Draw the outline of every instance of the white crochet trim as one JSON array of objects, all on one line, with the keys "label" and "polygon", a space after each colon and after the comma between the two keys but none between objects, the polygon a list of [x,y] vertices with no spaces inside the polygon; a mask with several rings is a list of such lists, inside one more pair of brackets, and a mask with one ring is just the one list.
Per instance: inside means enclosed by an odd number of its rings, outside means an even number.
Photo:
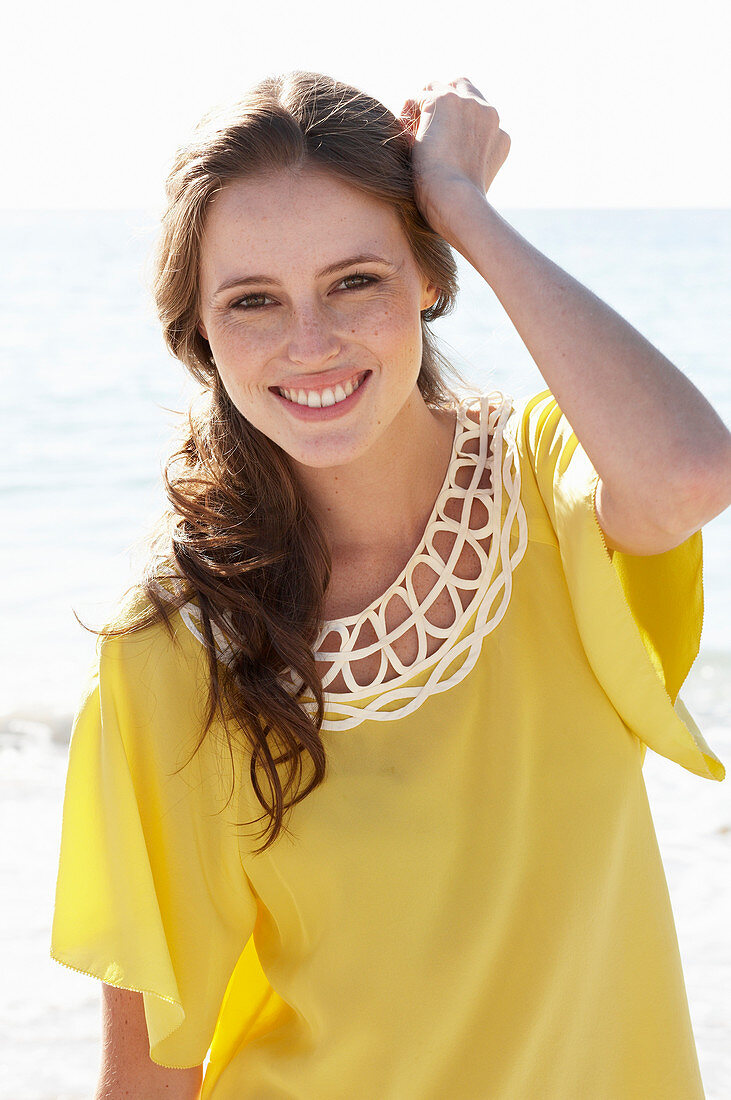
[{"label": "white crochet trim", "polygon": [[[429,696],[449,689],[464,679],[476,664],[484,637],[498,626],[508,607],[512,590],[512,573],[523,558],[527,547],[527,519],[521,498],[520,464],[515,440],[504,429],[513,407],[512,398],[496,391],[480,398],[479,424],[467,415],[469,403],[458,404],[452,457],[444,483],[417,550],[389,589],[359,614],[324,623],[315,646],[317,658],[332,663],[323,680],[326,716],[321,727],[326,730],[348,730],[367,720],[389,721],[413,713]],[[447,592],[455,612],[453,623],[444,629],[434,626],[425,615],[441,593]],[[350,665],[380,650],[380,670],[367,686],[357,684]],[[439,577],[420,606],[413,590],[413,571],[422,562]],[[476,580],[455,577],[453,570],[467,543],[481,565]],[[418,641],[416,658],[406,666],[393,649],[398,639],[415,628]],[[199,641],[204,641],[198,607],[191,602],[179,609],[184,624]],[[386,634],[387,605],[396,598],[410,609],[406,619]],[[447,561],[434,550],[435,536],[443,530],[456,536]],[[229,661],[233,651],[217,627],[213,627],[217,651],[221,661]],[[470,529],[474,499],[488,511],[485,525]],[[370,624],[378,640],[371,645],[354,648],[364,625]],[[321,650],[325,637],[335,634],[342,640],[339,650]],[[340,673],[349,691],[332,693],[327,687]],[[446,515],[447,502],[461,502],[459,521]],[[470,469],[469,486],[461,487],[457,482],[458,472]],[[300,682],[291,674],[283,681],[293,694]],[[489,461],[491,489],[479,486]],[[510,556],[510,539],[517,523],[517,546]],[[472,439],[479,439],[477,454],[464,449]],[[503,489],[509,495],[506,516],[502,523]],[[429,639],[439,639],[437,649],[427,657]],[[409,683],[428,670],[426,681],[418,686]],[[311,710],[315,701],[304,696],[300,703]],[[461,656],[459,666],[448,676],[445,671]],[[459,591],[471,593],[464,609]],[[474,625],[466,636],[461,636],[474,616]],[[489,406],[492,397],[498,398],[493,409]],[[483,545],[491,535],[488,553]]]},{"label": "white crochet trim", "polygon": [[[178,610],[181,618],[188,630],[205,647],[205,637],[203,632],[202,619],[199,607],[192,601],[181,605]],[[217,625],[211,621],[211,628],[217,657],[223,663],[228,664],[233,658],[234,650]],[[179,592],[184,584],[184,578],[161,559],[157,570],[158,576],[163,577],[170,581],[172,589]],[[152,584],[161,597],[170,602],[174,602],[173,597],[166,587],[154,579]]]},{"label": "white crochet trim", "polygon": [[[386,592],[360,614],[325,624],[316,645],[318,659],[333,662],[323,680],[326,713],[322,729],[337,730],[350,729],[368,719],[384,721],[400,718],[414,712],[431,694],[445,691],[462,681],[475,665],[484,637],[498,625],[507,610],[512,590],[512,572],[524,556],[527,545],[527,521],[520,495],[520,467],[515,442],[503,429],[512,410],[512,399],[499,393],[481,396],[479,424],[467,416],[468,403],[458,405],[453,453],[445,481],[419,547],[397,579]],[[417,604],[411,577],[417,564],[426,563],[439,577],[422,605]],[[351,663],[380,650],[380,668],[372,683],[361,687],[352,675]],[[435,627],[426,617],[429,607],[445,591],[455,611],[454,622],[446,628]],[[453,570],[467,543],[480,562],[479,574],[473,581],[455,576]],[[406,667],[394,651],[395,641],[411,629],[417,631],[417,658]],[[387,635],[385,626],[388,603],[395,598],[407,605],[411,614]],[[434,548],[435,536],[442,530],[457,535],[446,562]],[[364,624],[369,623],[379,640],[372,645],[353,648]],[[474,499],[482,502],[488,514],[484,525],[470,529]],[[321,651],[323,638],[335,632],[342,640],[339,651]],[[329,692],[326,687],[341,672],[349,692]],[[447,503],[461,502],[460,520],[450,519],[446,512]],[[470,469],[469,484],[463,488],[457,482],[459,470]],[[488,461],[491,474],[491,488],[479,488]],[[511,533],[517,521],[518,543],[511,558],[510,551]],[[503,488],[509,499],[504,525],[502,521]],[[479,439],[477,454],[464,449],[472,439]],[[409,682],[429,670],[425,683],[416,686]],[[429,639],[439,639],[439,646],[427,657]],[[459,591],[471,593],[464,609]],[[474,625],[466,636],[460,636],[474,616]],[[462,657],[458,667],[448,676],[446,670]],[[497,397],[494,410],[490,408],[490,398]],[[491,535],[488,553],[483,545]]]}]

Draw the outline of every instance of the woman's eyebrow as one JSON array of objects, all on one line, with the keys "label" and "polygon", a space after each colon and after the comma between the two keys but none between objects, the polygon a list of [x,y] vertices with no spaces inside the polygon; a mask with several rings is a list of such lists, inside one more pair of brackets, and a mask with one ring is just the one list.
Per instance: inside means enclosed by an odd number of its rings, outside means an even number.
[{"label": "woman's eyebrow", "polygon": [[[333,263],[324,268],[316,274],[316,278],[322,278],[350,266],[368,262],[377,262],[392,267],[396,266],[391,262],[373,253],[362,253]],[[246,276],[242,275],[233,277],[223,282],[214,293],[213,297],[234,287],[254,284],[271,286],[278,285],[277,280],[261,275],[252,275]]]}]

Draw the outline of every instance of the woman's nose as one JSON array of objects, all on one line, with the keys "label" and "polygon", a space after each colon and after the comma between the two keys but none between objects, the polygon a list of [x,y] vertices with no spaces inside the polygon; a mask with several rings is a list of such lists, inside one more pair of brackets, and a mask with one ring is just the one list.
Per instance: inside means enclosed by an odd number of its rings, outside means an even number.
[{"label": "woman's nose", "polygon": [[306,364],[313,364],[327,361],[339,354],[341,342],[336,333],[333,321],[326,310],[314,306],[292,312],[288,345],[288,353],[291,361]]}]

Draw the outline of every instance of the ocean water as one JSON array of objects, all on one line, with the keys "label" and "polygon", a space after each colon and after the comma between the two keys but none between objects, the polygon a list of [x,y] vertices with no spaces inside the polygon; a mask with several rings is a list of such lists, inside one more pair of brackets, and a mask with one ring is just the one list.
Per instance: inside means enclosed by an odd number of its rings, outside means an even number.
[{"label": "ocean water", "polygon": [[[47,958],[68,732],[95,640],[73,617],[98,625],[134,573],[135,549],[164,503],[159,472],[172,431],[192,389],[162,344],[144,276],[155,227],[153,215],[138,212],[0,213],[1,280],[0,375],[2,381],[0,474],[2,594],[0,644],[0,969],[6,980],[0,992],[0,1096],[20,1100],[87,1097],[93,1089],[99,1054],[99,983],[58,966]],[[627,318],[698,386],[727,424],[731,425],[731,210],[635,211],[506,211],[501,212],[524,236]],[[726,785],[706,782],[648,752],[645,776],[674,909],[707,1096],[723,1097],[731,1079],[731,874],[731,798]],[[701,652],[681,693],[711,746],[728,766],[731,761],[731,509],[703,528],[705,611]],[[461,296],[456,312],[434,326],[447,354],[471,381],[523,398],[546,384],[492,291],[469,265],[460,261]]]}]

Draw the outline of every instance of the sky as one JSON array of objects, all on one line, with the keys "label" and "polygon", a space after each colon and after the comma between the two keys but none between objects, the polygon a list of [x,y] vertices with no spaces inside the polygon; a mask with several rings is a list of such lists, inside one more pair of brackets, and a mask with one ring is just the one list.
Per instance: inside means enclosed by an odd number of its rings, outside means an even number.
[{"label": "sky", "polygon": [[4,167],[0,175],[0,209],[160,209],[165,174],[175,149],[206,109],[233,99],[262,76],[297,68],[322,71],[374,94],[394,111],[429,81],[468,76],[500,114],[500,125],[511,137],[511,150],[489,192],[496,207],[731,207],[731,67],[728,61],[727,0],[640,0],[473,3],[319,0],[310,3],[165,0],[108,5],[82,0],[63,3],[29,0],[6,17],[0,91]]}]

